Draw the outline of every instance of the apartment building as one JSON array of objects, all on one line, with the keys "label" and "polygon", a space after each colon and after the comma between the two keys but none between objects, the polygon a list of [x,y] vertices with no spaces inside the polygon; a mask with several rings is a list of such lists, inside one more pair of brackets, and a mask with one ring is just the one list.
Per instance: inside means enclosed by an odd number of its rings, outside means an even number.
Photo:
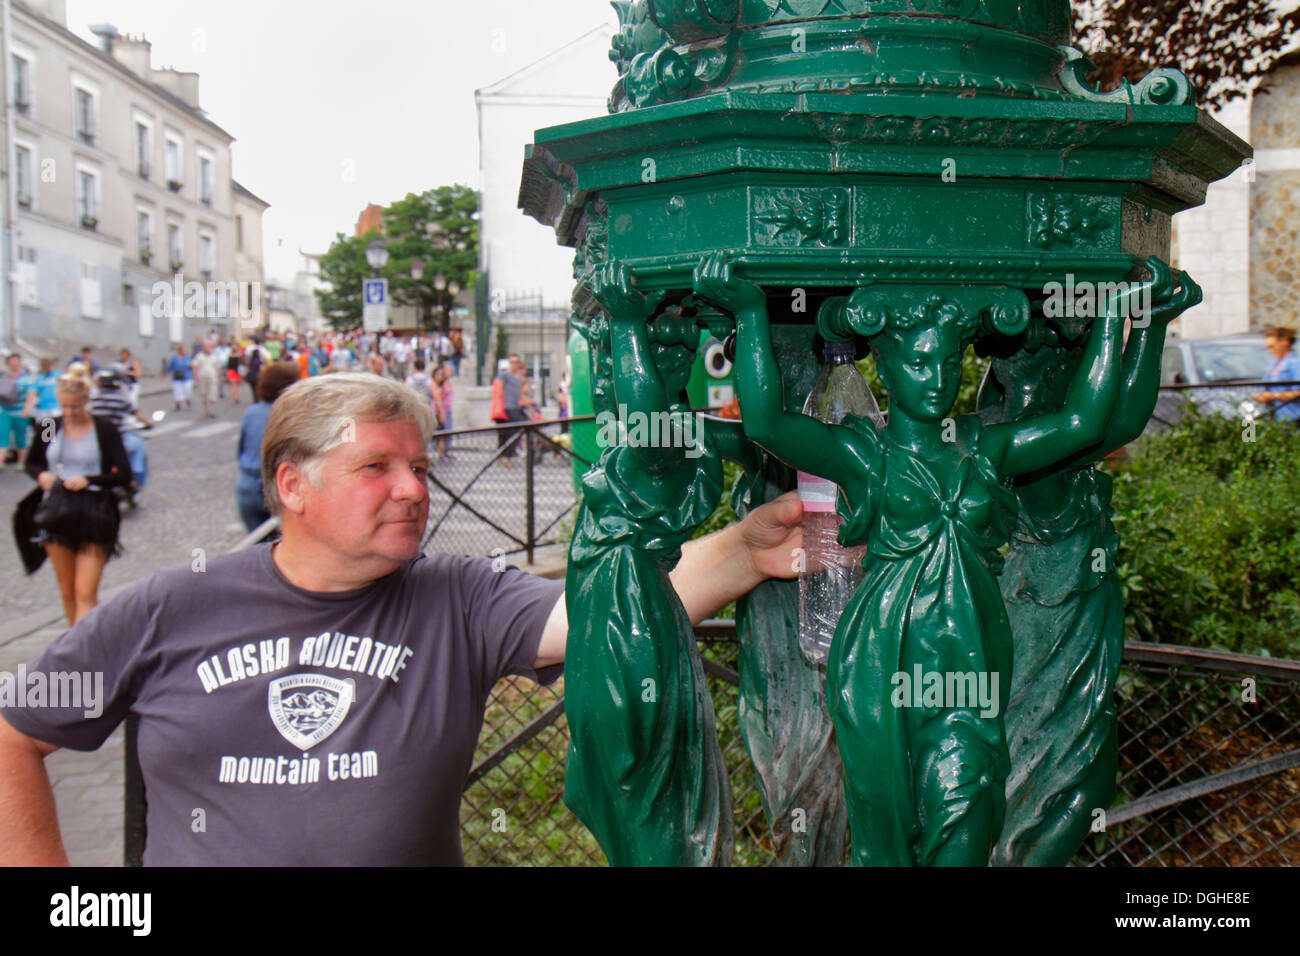
[{"label": "apartment building", "polygon": [[67,28],[65,0],[9,0],[4,34],[6,221],[8,269],[2,328],[16,343],[71,342],[102,348],[131,347],[143,360],[155,365],[179,343],[210,331],[241,332],[261,322],[262,214],[268,204],[232,180],[230,145],[234,138],[200,109],[198,74],[152,68],[150,43],[142,36],[121,36],[111,25],[92,27],[101,44],[87,43]]}]

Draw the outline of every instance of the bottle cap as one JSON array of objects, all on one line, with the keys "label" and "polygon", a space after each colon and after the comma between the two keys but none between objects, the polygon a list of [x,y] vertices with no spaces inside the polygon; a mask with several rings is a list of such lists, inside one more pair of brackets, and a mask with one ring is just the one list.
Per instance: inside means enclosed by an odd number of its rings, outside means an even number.
[{"label": "bottle cap", "polygon": [[856,350],[853,340],[839,341],[826,340],[823,349],[823,356],[827,358],[846,356],[853,356]]}]

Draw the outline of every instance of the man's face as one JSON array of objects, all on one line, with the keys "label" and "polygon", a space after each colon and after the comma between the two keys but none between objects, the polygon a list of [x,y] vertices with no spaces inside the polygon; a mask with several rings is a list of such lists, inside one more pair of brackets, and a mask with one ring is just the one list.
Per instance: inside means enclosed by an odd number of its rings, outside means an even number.
[{"label": "man's face", "polygon": [[21,357],[15,353],[11,353],[7,358],[7,364],[10,374],[18,376],[21,372]]},{"label": "man's face", "polygon": [[358,421],[342,435],[345,440],[326,454],[319,466],[317,488],[305,483],[303,522],[314,537],[337,554],[346,556],[350,561],[374,565],[377,572],[385,573],[418,553],[428,511],[428,454],[418,426],[410,420],[382,422]]}]

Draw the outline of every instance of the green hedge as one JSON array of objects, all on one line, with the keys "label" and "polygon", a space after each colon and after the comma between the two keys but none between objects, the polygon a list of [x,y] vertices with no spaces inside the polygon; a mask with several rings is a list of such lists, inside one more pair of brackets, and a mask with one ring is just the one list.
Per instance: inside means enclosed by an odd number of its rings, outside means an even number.
[{"label": "green hedge", "polygon": [[1252,435],[1240,421],[1216,416],[1205,417],[1190,407],[1177,426],[1146,435],[1129,449],[1129,455],[1105,465],[1115,475],[1114,522],[1122,540],[1117,567],[1124,588],[1129,639],[1175,643],[1270,656],[1300,657],[1300,430],[1294,424],[1258,421]]}]

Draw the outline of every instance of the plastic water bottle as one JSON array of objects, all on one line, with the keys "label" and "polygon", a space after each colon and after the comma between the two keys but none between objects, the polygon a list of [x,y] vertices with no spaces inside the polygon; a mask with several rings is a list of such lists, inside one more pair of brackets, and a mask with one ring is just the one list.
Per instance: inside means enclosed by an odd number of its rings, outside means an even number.
[{"label": "plastic water bottle", "polygon": [[[805,566],[799,577],[799,641],[802,652],[813,663],[824,664],[841,614],[861,581],[865,546],[843,547],[837,538],[841,522],[836,510],[838,485],[827,479],[802,471],[798,472],[798,495],[803,508],[802,527]],[[872,421],[879,428],[882,422],[879,408],[863,375],[854,363],[854,348],[852,342],[827,342],[823,351],[824,369],[805,403],[803,413],[822,422],[837,424],[848,414]]]}]

